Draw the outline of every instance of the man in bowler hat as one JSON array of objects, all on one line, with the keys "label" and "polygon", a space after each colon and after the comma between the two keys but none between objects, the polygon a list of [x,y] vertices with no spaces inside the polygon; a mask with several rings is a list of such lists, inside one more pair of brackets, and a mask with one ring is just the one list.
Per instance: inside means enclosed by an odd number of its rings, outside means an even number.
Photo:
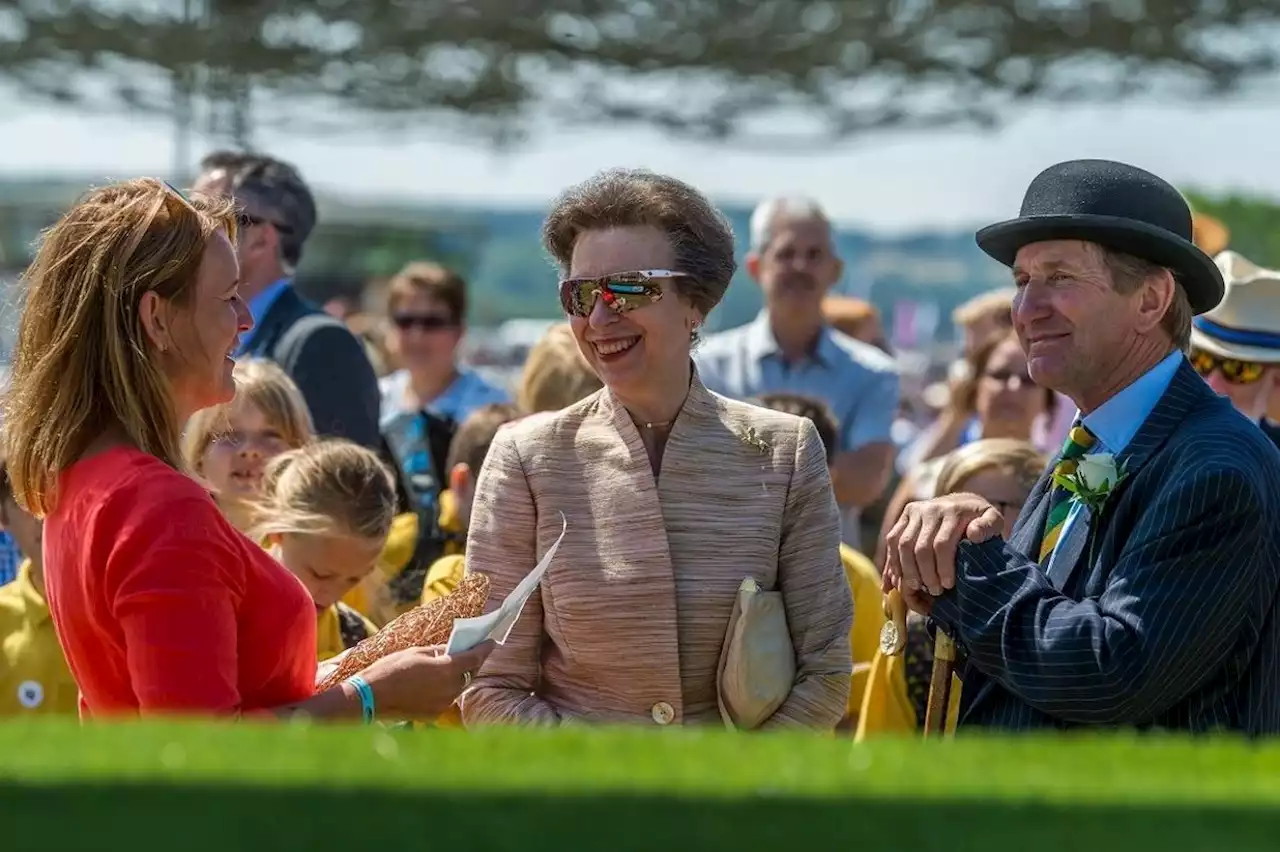
[{"label": "man in bowler hat", "polygon": [[1011,269],[1015,285],[1014,324],[1034,381],[1068,395],[1080,409],[1070,437],[1029,498],[1008,541],[997,537],[1002,521],[996,509],[976,495],[955,495],[910,505],[889,536],[884,588],[900,588],[907,603],[953,637],[964,657],[961,726],[1025,729],[1095,726],[1242,732],[1252,736],[1280,732],[1280,526],[1280,453],[1262,432],[1207,386],[1186,359],[1193,316],[1212,310],[1223,297],[1223,279],[1217,265],[1192,243],[1192,217],[1184,198],[1168,183],[1141,169],[1111,161],[1085,160],[1057,164],[1033,179],[1018,218],[987,227],[976,234],[980,248]]}]

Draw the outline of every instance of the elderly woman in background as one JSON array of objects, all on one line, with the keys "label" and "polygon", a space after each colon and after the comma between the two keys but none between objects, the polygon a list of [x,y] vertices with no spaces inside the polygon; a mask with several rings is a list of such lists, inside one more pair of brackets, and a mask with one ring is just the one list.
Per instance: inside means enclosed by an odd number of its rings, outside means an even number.
[{"label": "elderly woman in background", "polygon": [[564,273],[559,295],[579,348],[606,387],[555,415],[521,420],[498,433],[479,479],[468,546],[468,568],[491,576],[494,604],[506,596],[560,536],[562,512],[568,529],[553,562],[504,645],[491,657],[463,701],[466,724],[645,723],[663,725],[719,722],[717,669],[739,586],[746,577],[782,594],[797,672],[788,696],[763,726],[832,729],[843,715],[850,686],[851,595],[839,558],[839,521],[821,439],[811,421],[721,398],[704,388],[689,357],[697,330],[724,294],[735,268],[732,234],[723,216],[695,189],[677,180],[645,171],[608,171],[570,189],[556,201],[543,229],[546,246]]}]

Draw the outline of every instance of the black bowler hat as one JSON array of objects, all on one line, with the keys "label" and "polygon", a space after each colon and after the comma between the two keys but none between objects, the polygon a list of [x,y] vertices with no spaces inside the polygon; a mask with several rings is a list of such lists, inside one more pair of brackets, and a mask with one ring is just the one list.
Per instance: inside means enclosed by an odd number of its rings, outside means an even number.
[{"label": "black bowler hat", "polygon": [[1185,199],[1172,185],[1147,171],[1125,164],[1104,160],[1074,160],[1053,165],[1039,174],[1026,190],[1019,218],[987,226],[975,234],[980,249],[1007,266],[1012,266],[1019,249],[1034,242],[1068,239],[1085,240],[1174,270],[1196,315],[1216,308],[1224,294],[1223,276],[1211,258],[1193,243],[1193,216]]}]

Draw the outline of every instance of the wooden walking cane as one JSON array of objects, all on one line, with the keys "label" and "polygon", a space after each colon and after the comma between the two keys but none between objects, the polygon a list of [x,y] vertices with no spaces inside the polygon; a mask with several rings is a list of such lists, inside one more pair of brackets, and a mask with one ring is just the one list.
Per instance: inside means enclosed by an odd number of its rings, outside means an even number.
[{"label": "wooden walking cane", "polygon": [[[952,696],[952,687],[956,661],[956,650],[953,640],[943,630],[936,630],[933,664],[922,736],[929,738],[947,735],[947,718]],[[882,629],[880,643],[881,651],[888,656],[897,656],[902,654],[906,644],[907,634],[906,618],[907,608],[899,590],[895,589],[886,594],[884,600],[884,610],[887,621]]]}]

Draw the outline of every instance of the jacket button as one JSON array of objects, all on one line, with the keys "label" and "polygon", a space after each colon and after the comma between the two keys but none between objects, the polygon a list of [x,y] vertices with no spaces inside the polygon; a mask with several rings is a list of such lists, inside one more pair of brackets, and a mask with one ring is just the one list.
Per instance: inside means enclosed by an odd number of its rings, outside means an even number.
[{"label": "jacket button", "polygon": [[651,710],[651,714],[654,721],[659,725],[669,725],[675,720],[675,712],[672,706],[665,701],[656,703]]}]

